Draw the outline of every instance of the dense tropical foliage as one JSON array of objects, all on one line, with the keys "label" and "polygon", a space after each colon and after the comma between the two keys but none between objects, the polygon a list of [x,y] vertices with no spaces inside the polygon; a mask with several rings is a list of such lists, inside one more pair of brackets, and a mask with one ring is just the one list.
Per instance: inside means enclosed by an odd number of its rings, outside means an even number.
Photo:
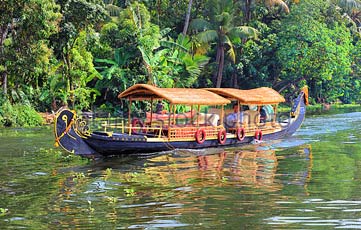
[{"label": "dense tropical foliage", "polygon": [[[22,122],[11,121],[10,111],[48,111],[55,110],[65,103],[74,109],[117,108],[117,94],[135,83],[147,83],[165,87],[235,87],[243,89],[262,86],[271,86],[289,98],[301,87],[308,84],[312,103],[330,103],[340,101],[346,103],[358,103],[361,98],[361,49],[360,35],[361,21],[361,2],[357,0],[253,0],[237,1],[231,0],[165,1],[77,0],[0,0],[1,5],[0,12],[0,125]],[[19,110],[18,106],[27,106]]]}]

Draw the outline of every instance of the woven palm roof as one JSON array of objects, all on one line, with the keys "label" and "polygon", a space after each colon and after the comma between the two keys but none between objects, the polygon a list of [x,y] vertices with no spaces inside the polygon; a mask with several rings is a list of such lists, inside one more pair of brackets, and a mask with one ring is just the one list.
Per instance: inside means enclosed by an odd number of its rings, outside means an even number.
[{"label": "woven palm roof", "polygon": [[260,87],[262,88],[258,88],[247,90],[243,90],[232,88],[206,88],[206,90],[216,93],[219,95],[231,100],[238,100],[243,104],[254,104],[258,105],[269,104],[277,104],[285,101],[284,97],[281,95],[276,91],[270,88],[264,87]]},{"label": "woven palm roof", "polygon": [[118,95],[118,98],[125,98],[129,97],[133,100],[157,99],[164,99],[168,101],[173,104],[196,105],[222,105],[229,104],[231,101],[220,96],[219,95],[203,89],[183,88],[158,88],[158,87],[146,84],[136,84],[127,89]]}]

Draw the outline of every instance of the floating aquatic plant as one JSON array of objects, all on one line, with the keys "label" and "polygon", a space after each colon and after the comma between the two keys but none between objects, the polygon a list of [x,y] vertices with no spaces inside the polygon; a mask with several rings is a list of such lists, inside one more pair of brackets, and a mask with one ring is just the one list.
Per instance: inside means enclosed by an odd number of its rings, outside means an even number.
[{"label": "floating aquatic plant", "polygon": [[9,212],[9,210],[5,208],[0,208],[0,216],[3,215],[4,215]]},{"label": "floating aquatic plant", "polygon": [[135,189],[131,188],[125,188],[124,191],[125,192],[127,197],[131,197],[136,195]]}]

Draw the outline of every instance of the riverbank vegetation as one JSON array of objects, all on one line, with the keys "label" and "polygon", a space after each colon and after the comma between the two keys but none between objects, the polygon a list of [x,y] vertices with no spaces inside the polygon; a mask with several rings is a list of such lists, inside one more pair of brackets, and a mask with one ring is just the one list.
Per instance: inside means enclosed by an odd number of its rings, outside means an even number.
[{"label": "riverbank vegetation", "polygon": [[[360,62],[361,58],[360,23],[361,3],[357,0],[253,0],[242,1],[224,0],[175,1],[171,0],[158,1],[86,0],[3,0],[0,12],[0,82],[1,89],[0,125],[35,125],[37,121],[34,111],[53,111],[65,104],[75,109],[84,110],[99,108],[115,112],[121,105],[116,96],[119,92],[136,83],[149,83],[164,87],[233,87],[245,89],[266,86],[276,89],[290,101],[300,87],[307,85],[310,91],[311,103],[358,103],[361,99],[361,73]],[[8,111],[17,111],[14,115]]]}]

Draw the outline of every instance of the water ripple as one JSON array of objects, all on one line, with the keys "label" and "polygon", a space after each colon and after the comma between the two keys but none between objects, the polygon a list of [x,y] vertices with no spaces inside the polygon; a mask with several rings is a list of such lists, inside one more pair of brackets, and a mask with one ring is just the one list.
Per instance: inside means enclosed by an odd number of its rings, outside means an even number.
[{"label": "water ripple", "polygon": [[[350,217],[361,212],[361,200],[325,200],[315,198],[317,199],[307,199],[300,203],[296,202],[288,202],[280,201],[276,203],[280,205],[287,206],[288,210],[293,210],[292,216],[275,216],[265,219],[265,222],[270,225],[287,225],[289,229],[300,225],[305,226],[333,226],[334,228],[347,229],[361,229],[361,218],[342,218],[331,218],[334,217],[345,217],[345,215],[350,215]],[[305,216],[304,213],[312,213],[312,216]],[[331,217],[328,219],[323,218],[325,215]],[[331,213],[330,210],[334,210]]]}]

